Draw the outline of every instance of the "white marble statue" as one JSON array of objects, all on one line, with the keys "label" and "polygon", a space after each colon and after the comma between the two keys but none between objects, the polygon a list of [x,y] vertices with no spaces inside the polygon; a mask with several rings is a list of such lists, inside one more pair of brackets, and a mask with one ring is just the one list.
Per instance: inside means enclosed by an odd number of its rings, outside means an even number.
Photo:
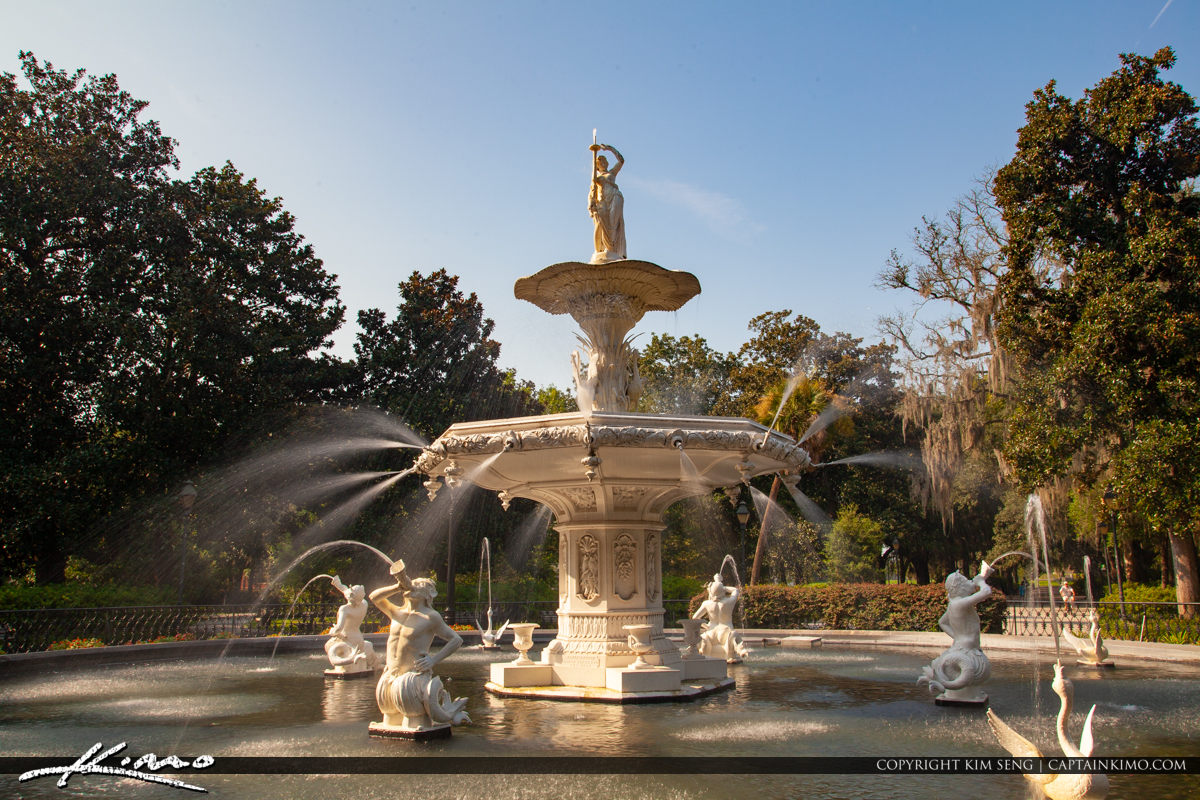
[{"label": "white marble statue", "polygon": [[[593,173],[588,202],[588,209],[594,223],[594,253],[591,259],[592,265],[626,259],[626,242],[623,212],[623,196],[614,180],[624,164],[624,159],[616,149],[606,144],[593,144]],[[599,153],[603,149],[615,156],[617,163],[610,168],[607,158]]]},{"label": "white marble statue", "polygon": [[[1024,776],[1051,800],[1099,800],[1107,795],[1109,782],[1106,774],[1065,774],[1043,773]],[[1092,727],[1095,704],[1090,710],[1085,721],[1078,746],[1071,742],[1066,732],[1066,724],[1071,713],[1073,697],[1072,681],[1063,677],[1061,663],[1056,663],[1052,688],[1060,698],[1060,708],[1056,722],[1057,737],[1063,753],[1070,758],[1086,758],[1092,755],[1094,747]],[[989,708],[987,712],[988,721],[1001,745],[1015,757],[1042,757],[1041,749],[1008,726]]]},{"label": "white marble statue", "polygon": [[1096,611],[1092,609],[1089,614],[1090,626],[1089,636],[1086,640],[1075,636],[1067,627],[1062,627],[1062,636],[1076,651],[1080,657],[1078,663],[1082,665],[1096,667],[1106,666],[1111,667],[1114,663],[1108,659],[1109,652],[1105,646],[1099,629]]},{"label": "white marble statue", "polygon": [[991,595],[991,587],[985,582],[994,572],[986,562],[981,562],[980,573],[970,580],[957,570],[948,576],[945,583],[948,597],[948,608],[939,620],[939,627],[953,639],[953,645],[923,669],[923,674],[918,680],[918,684],[927,684],[940,703],[983,704],[988,697],[979,686],[990,677],[990,662],[981,649],[981,629],[977,606]]},{"label": "white marble statue", "polygon": [[347,586],[336,575],[332,579],[333,586],[342,593],[346,601],[338,610],[335,624],[330,632],[331,637],[325,644],[324,648],[332,667],[324,673],[333,676],[358,674],[374,670],[378,664],[378,658],[371,643],[365,639],[360,629],[368,608],[365,587],[361,585]]},{"label": "white marble statue", "polygon": [[[370,731],[379,735],[414,736],[428,735],[432,732],[448,734],[450,725],[471,722],[463,709],[467,698],[450,699],[440,680],[432,674],[433,667],[460,647],[462,639],[430,605],[437,591],[432,580],[425,578],[408,579],[403,561],[396,560],[390,570],[397,582],[371,592],[370,599],[392,621],[388,638],[386,666],[376,687],[376,699],[384,718],[382,723],[371,722]],[[430,653],[430,648],[436,636],[446,641],[438,651]],[[392,601],[398,594],[403,598],[399,604]]]},{"label": "white marble statue", "polygon": [[738,588],[725,586],[720,575],[716,574],[707,587],[707,597],[693,615],[693,619],[708,618],[705,630],[700,636],[699,649],[702,656],[722,659],[730,663],[738,663],[749,653],[733,626],[733,614],[739,595]]}]

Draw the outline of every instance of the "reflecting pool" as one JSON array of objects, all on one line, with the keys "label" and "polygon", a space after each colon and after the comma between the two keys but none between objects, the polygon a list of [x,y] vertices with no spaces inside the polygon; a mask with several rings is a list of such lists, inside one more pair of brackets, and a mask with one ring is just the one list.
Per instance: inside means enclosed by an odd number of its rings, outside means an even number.
[{"label": "reflecting pool", "polygon": [[[915,680],[936,649],[881,650],[828,648],[811,650],[755,649],[746,663],[731,668],[735,689],[687,703],[620,705],[498,698],[483,692],[488,663],[513,655],[465,647],[437,668],[453,695],[466,695],[473,724],[455,728],[449,740],[419,743],[369,738],[366,724],[378,717],[372,680],[338,681],[324,678],[325,653],[197,660],[43,672],[0,679],[0,751],[7,756],[78,756],[98,741],[110,746],[125,741],[131,754],[231,757],[325,756],[418,758],[567,756],[1006,757],[979,711],[938,707]],[[328,774],[242,775],[197,771],[177,775],[221,798],[523,798],[531,797],[580,798],[925,798],[942,795],[1024,798],[1032,795],[1020,775],[498,775]],[[1096,756],[1195,756],[1200,750],[1200,670],[1165,664],[1122,666],[1106,671],[1067,668],[1075,686],[1075,711],[1067,730],[1076,741],[1088,707],[1096,703]],[[992,655],[991,707],[1010,725],[1052,755],[1059,755],[1053,726],[1059,698],[1050,691],[1050,653],[1039,661]],[[18,784],[16,775],[0,776],[0,796],[30,798],[101,797],[141,798],[198,796],[191,792],[105,775],[75,775],[63,789],[49,776]],[[1114,775],[1109,798],[1191,798],[1200,796],[1200,776]]]}]

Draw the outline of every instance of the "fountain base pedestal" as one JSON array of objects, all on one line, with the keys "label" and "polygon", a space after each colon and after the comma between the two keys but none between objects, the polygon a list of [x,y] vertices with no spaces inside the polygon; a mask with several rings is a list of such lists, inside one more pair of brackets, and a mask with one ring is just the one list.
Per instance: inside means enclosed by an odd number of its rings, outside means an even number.
[{"label": "fountain base pedestal", "polygon": [[370,736],[382,738],[390,738],[414,740],[427,740],[448,738],[452,735],[451,727],[448,723],[415,728],[407,728],[399,726],[388,725],[380,722],[371,722],[368,728]]},{"label": "fountain base pedestal", "polygon": [[964,694],[961,696],[955,696],[953,689],[935,697],[935,704],[939,706],[943,706],[973,708],[986,708],[989,701],[988,695],[984,693],[973,694]]},{"label": "fountain base pedestal", "polygon": [[336,668],[326,669],[323,673],[325,677],[337,679],[350,679],[373,678],[376,676],[376,670],[372,669],[366,669],[349,671]]},{"label": "fountain base pedestal", "polygon": [[1080,659],[1075,662],[1079,666],[1097,669],[1106,669],[1115,668],[1115,662],[1111,661],[1095,661]]},{"label": "fountain base pedestal", "polygon": [[504,697],[520,697],[533,699],[631,704],[691,700],[734,687],[735,681],[730,678],[712,681],[692,681],[686,680],[681,683],[677,679],[673,690],[617,691],[606,687],[588,686],[553,685],[518,687],[501,685],[489,681],[484,687],[489,693]]}]

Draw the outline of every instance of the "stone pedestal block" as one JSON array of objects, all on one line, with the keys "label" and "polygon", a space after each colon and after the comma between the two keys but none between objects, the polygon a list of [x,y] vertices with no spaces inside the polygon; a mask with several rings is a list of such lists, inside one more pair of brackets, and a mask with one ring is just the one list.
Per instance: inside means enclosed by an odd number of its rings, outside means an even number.
[{"label": "stone pedestal block", "polygon": [[605,687],[610,690],[623,693],[638,692],[671,692],[680,690],[682,675],[679,670],[663,667],[653,667],[642,669],[607,668],[606,673]]},{"label": "stone pedestal block", "polygon": [[507,687],[550,686],[553,682],[552,668],[548,665],[539,664],[523,665],[517,665],[510,662],[494,663],[490,665],[490,679],[492,683]]},{"label": "stone pedestal block", "polygon": [[680,665],[684,681],[698,681],[719,680],[727,677],[727,665],[724,660],[711,658],[694,658],[680,660]]}]

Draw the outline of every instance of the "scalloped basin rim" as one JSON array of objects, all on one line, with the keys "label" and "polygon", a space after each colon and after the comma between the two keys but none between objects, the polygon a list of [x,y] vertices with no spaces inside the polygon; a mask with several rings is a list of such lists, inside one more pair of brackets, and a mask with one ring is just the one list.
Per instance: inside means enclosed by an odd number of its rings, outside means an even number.
[{"label": "scalloped basin rim", "polygon": [[[697,494],[702,487],[734,486],[746,478],[783,470],[796,471],[810,467],[807,452],[792,439],[748,419],[733,417],[673,417],[628,413],[595,413],[589,416],[573,413],[461,423],[452,426],[424,451],[416,463],[421,472],[431,476],[442,475],[451,460],[465,470],[466,478],[487,489],[512,491],[530,487],[586,483],[673,486],[694,483],[684,494]],[[591,454],[597,457],[592,478],[584,480]],[[472,469],[486,464],[482,473]]]},{"label": "scalloped basin rim", "polygon": [[551,314],[572,313],[580,298],[595,295],[624,295],[638,300],[642,311],[675,311],[702,291],[698,279],[690,272],[667,269],[651,262],[635,260],[623,260],[596,265],[579,262],[563,262],[549,266],[532,275],[518,279],[513,286],[515,297],[532,303]]}]

